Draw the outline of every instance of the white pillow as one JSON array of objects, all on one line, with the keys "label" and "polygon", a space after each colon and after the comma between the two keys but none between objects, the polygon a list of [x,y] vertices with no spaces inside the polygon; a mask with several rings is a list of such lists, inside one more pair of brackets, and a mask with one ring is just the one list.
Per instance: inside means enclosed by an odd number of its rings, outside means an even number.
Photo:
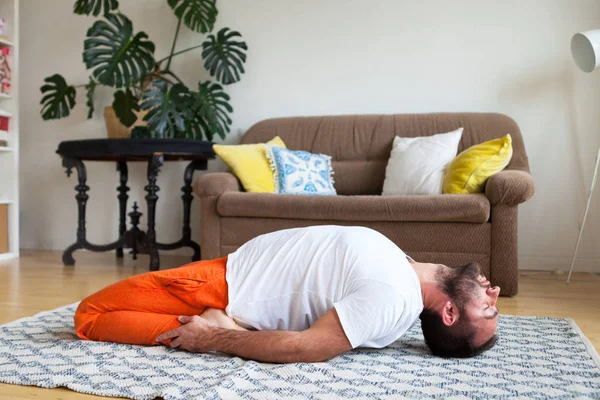
[{"label": "white pillow", "polygon": [[452,132],[423,137],[407,138],[395,137],[389,161],[387,166],[382,195],[431,194],[442,194],[442,186],[447,166],[457,156],[458,146],[464,128],[460,128]]}]

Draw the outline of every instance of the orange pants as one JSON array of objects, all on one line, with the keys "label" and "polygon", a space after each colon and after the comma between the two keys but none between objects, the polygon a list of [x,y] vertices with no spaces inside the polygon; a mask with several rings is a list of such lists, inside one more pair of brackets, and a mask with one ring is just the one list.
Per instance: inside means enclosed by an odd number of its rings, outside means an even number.
[{"label": "orange pants", "polygon": [[[200,315],[207,307],[225,309],[228,303],[228,286],[225,278],[227,257],[213,260],[194,262],[178,268],[141,274],[113,284],[86,298],[81,302],[74,316],[76,332],[80,339],[142,345],[156,345],[155,338],[162,333],[180,326],[177,317],[181,315]],[[171,340],[166,340],[162,344],[169,344]]]}]

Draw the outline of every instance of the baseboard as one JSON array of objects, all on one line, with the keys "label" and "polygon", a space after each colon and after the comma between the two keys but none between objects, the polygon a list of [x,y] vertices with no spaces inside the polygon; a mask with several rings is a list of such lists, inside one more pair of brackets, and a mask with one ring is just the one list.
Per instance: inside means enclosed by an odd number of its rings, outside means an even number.
[{"label": "baseboard", "polygon": [[[565,257],[537,257],[519,256],[519,269],[524,270],[550,271],[568,273],[572,259]],[[600,273],[600,259],[594,258],[577,258],[574,268],[574,272],[583,272]]]}]

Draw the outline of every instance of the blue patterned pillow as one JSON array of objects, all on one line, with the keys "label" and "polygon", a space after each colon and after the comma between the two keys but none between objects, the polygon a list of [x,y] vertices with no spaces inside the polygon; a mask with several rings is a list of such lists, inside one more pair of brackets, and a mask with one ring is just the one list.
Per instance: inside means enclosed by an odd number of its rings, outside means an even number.
[{"label": "blue patterned pillow", "polygon": [[270,161],[271,167],[274,172],[275,189],[275,193],[288,194],[323,195],[336,195],[333,179],[333,170],[331,166],[331,157],[326,155],[309,153],[305,151],[296,151],[276,146],[267,146],[266,154]]}]

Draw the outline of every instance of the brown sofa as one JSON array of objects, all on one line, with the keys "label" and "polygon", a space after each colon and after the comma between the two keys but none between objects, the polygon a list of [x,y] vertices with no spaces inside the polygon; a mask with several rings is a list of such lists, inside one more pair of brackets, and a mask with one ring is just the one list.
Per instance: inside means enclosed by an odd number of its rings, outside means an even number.
[{"label": "brown sofa", "polygon": [[[278,118],[261,121],[250,128],[241,143],[260,143],[279,135],[289,147],[332,156],[337,196],[304,196],[244,192],[235,176],[230,173],[210,173],[199,177],[195,189],[201,200],[201,243],[203,260],[227,255],[249,240],[261,234],[287,228],[322,224],[359,225],[370,227],[386,235],[417,261],[441,263],[454,266],[474,261],[479,263],[493,285],[501,286],[503,295],[515,295],[518,290],[517,225],[518,205],[533,196],[534,183],[529,171],[528,161],[519,127],[510,117],[492,113],[438,113],[430,114],[368,115]],[[386,167],[395,135],[407,137],[425,136],[451,131],[464,126],[459,152],[473,145],[511,133],[513,140],[514,155],[507,169],[487,180],[485,194],[460,195],[381,196]]]}]

